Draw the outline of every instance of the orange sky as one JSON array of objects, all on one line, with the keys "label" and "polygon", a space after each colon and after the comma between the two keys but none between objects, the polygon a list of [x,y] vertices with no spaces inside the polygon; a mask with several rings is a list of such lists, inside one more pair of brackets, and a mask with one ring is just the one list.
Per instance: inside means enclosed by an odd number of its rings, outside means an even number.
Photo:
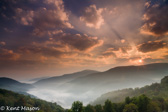
[{"label": "orange sky", "polygon": [[61,75],[65,73],[75,72],[86,69],[91,69],[100,71],[104,71],[116,66],[131,65],[143,65],[141,64],[168,62],[168,21],[168,5],[167,1],[161,0],[158,1],[154,0],[142,1],[136,0],[132,1],[128,0],[108,0],[105,2],[102,0],[97,1],[93,0],[88,0],[84,1],[80,0],[72,1],[74,0],[31,0],[26,2],[21,0],[1,0],[0,13],[1,24],[0,29],[0,76],[7,77],[17,78],[21,79],[37,77]]}]

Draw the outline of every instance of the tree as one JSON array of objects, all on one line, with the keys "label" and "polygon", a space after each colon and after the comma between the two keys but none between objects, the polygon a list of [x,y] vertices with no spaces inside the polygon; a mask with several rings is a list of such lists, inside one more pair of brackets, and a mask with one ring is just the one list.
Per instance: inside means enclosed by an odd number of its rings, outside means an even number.
[{"label": "tree", "polygon": [[104,108],[104,112],[115,112],[113,105],[112,105],[111,101],[107,100],[105,102]]},{"label": "tree", "polygon": [[89,104],[84,108],[84,112],[95,112],[95,111],[94,107]]},{"label": "tree", "polygon": [[103,112],[103,107],[101,105],[97,105],[94,107],[96,112]]},{"label": "tree", "polygon": [[75,103],[74,101],[71,108],[72,110],[72,112],[82,112],[83,110],[83,103],[79,101],[75,101]]},{"label": "tree", "polygon": [[152,102],[148,104],[147,108],[147,112],[160,112],[161,111],[157,103],[156,102]]},{"label": "tree", "polygon": [[125,99],[125,103],[128,104],[131,102],[130,97],[126,97]]},{"label": "tree", "polygon": [[139,96],[138,99],[138,108],[139,112],[147,112],[147,107],[150,102],[150,100],[147,96],[143,94],[144,95]]},{"label": "tree", "polygon": [[74,112],[70,109],[66,109],[68,110],[65,110],[65,112]]},{"label": "tree", "polygon": [[125,106],[123,110],[123,112],[138,112],[138,108],[135,104],[131,103],[126,105]]},{"label": "tree", "polygon": [[165,104],[165,111],[168,112],[168,101],[166,101]]}]

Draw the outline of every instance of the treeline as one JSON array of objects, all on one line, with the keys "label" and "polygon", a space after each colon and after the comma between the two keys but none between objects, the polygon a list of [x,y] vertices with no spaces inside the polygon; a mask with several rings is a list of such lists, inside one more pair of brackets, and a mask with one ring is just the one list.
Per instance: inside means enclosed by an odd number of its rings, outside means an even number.
[{"label": "treeline", "polygon": [[126,97],[124,102],[122,103],[112,103],[110,100],[106,100],[104,104],[105,105],[95,105],[95,106],[88,104],[87,106],[83,106],[83,103],[79,101],[74,102],[72,105],[71,109],[65,111],[68,112],[168,112],[168,100],[166,100],[160,97],[158,97],[151,99],[145,95],[144,94],[137,97],[135,97],[129,98],[131,97]]},{"label": "treeline", "polygon": [[[22,107],[20,106],[29,107],[36,107],[34,108],[38,107],[39,109],[38,111],[37,108],[35,112],[64,112],[64,109],[60,106],[55,103],[48,102],[43,100],[32,98],[29,96],[22,95],[17,93],[14,93],[14,92],[2,89],[0,89],[0,106],[4,106],[6,109],[7,105],[9,107]],[[19,109],[21,110],[14,110],[11,112],[30,112],[30,110],[27,111],[23,110]],[[10,111],[5,109],[2,111],[1,109],[0,111],[4,112],[8,112]]]}]

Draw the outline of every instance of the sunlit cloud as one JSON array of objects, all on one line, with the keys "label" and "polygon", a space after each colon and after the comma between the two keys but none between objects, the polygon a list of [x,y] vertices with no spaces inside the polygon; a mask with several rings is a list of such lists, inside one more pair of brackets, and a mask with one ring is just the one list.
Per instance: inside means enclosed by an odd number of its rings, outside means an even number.
[{"label": "sunlit cloud", "polygon": [[103,26],[104,20],[101,14],[103,10],[102,8],[98,9],[97,10],[96,5],[92,5],[88,7],[87,7],[80,18],[80,20],[86,23],[86,26],[91,27],[95,27],[93,28],[99,29],[101,26],[102,24]]},{"label": "sunlit cloud", "polygon": [[0,48],[0,60],[17,60],[20,56],[20,54],[16,53],[13,52],[13,50],[3,49],[5,48]]},{"label": "sunlit cloud", "polygon": [[69,28],[73,28],[73,27],[69,22],[68,14],[67,13],[64,9],[64,5],[62,0],[52,1],[54,0],[47,0],[43,3],[45,3],[54,7],[50,8],[39,8],[36,10],[26,10],[21,8],[17,8],[15,12],[16,12],[16,15],[15,20],[19,23],[23,25],[27,25],[35,27],[34,28],[33,34],[34,34],[38,36],[44,36],[49,33],[50,34],[61,31],[60,29]]},{"label": "sunlit cloud", "polygon": [[[147,8],[145,13],[143,17],[144,23],[144,24],[141,28],[141,33],[151,35],[158,36],[167,35],[168,33],[168,26],[167,28],[168,24],[167,20],[168,18],[168,12],[167,14],[168,7],[166,3],[164,4],[158,3],[154,4],[150,4],[150,2],[147,2],[145,5]],[[166,2],[165,0],[164,2]]]},{"label": "sunlit cloud", "polygon": [[107,0],[106,2],[102,0],[96,1],[82,1],[82,4],[78,1],[74,2],[70,0],[32,0],[25,2],[20,0],[16,1],[10,0],[2,0],[3,7],[1,7],[2,11],[0,12],[0,16],[2,25],[0,31],[2,33],[0,41],[0,49],[1,71],[3,68],[5,74],[10,74],[6,69],[16,70],[20,67],[18,75],[29,73],[25,70],[29,70],[30,74],[37,74],[36,71],[40,70],[46,72],[40,72],[39,75],[63,74],[64,72],[75,71],[86,69],[91,69],[106,70],[116,66],[125,65],[135,65],[152,63],[157,62],[168,62],[166,57],[168,54],[167,36],[168,32],[167,26],[167,3],[163,1],[154,2],[150,0],[148,2],[136,0],[132,1],[128,0],[123,0],[119,1],[113,0]]}]

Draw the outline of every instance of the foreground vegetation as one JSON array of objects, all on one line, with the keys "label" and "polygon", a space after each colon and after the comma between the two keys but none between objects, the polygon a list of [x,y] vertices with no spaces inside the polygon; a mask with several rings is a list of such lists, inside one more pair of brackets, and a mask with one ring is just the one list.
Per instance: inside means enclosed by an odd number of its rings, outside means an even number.
[{"label": "foreground vegetation", "polygon": [[90,105],[84,106],[83,106],[82,102],[78,101],[74,102],[72,105],[71,109],[67,110],[67,112],[168,112],[168,100],[166,100],[160,97],[156,97],[152,99],[151,99],[145,95],[141,95],[137,97],[131,97],[133,98],[127,97],[126,97],[124,102],[120,103],[113,103],[109,100],[106,100],[104,104],[105,105],[93,105],[95,106],[88,104]]},{"label": "foreground vegetation", "polygon": [[[6,106],[15,107],[21,106],[32,107],[37,107],[40,109],[35,112],[64,112],[64,109],[60,106],[55,103],[48,102],[43,100],[32,98],[29,96],[27,96],[16,93],[9,91],[8,90],[0,89],[0,106],[8,107]],[[20,112],[21,110],[17,111],[19,110],[15,110],[11,112]],[[4,110],[3,112],[10,112],[6,110],[6,111]],[[31,112],[28,110],[29,111],[24,111],[23,109],[24,112]]]},{"label": "foreground vegetation", "polygon": [[[106,100],[104,104],[103,105],[97,104],[99,105],[92,105],[88,104],[87,106],[83,106],[83,103],[79,101],[77,101],[73,102],[71,109],[64,109],[60,106],[55,103],[46,102],[46,101],[38,99],[32,98],[30,96],[26,96],[6,90],[0,89],[0,102],[1,106],[9,106],[13,107],[20,106],[34,107],[38,107],[41,109],[37,111],[34,112],[168,112],[168,100],[165,99],[161,97],[155,97],[151,99],[145,95],[144,94],[137,97],[131,97],[133,98],[127,97],[126,97],[124,102],[118,103],[113,103],[109,100]],[[19,112],[17,111],[11,111],[14,112]],[[9,112],[7,111],[2,111],[5,112]],[[23,112],[27,112],[29,111],[25,111]]]}]

